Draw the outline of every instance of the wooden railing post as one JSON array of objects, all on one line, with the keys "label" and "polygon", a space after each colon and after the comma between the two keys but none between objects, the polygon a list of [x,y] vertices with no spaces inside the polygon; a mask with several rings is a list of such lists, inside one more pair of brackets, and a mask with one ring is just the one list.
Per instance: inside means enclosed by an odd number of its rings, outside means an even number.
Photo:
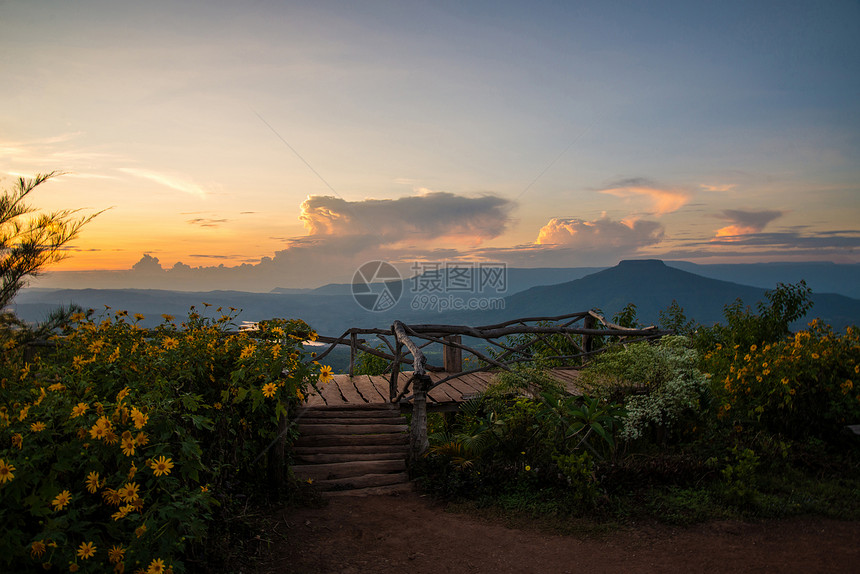
[{"label": "wooden railing post", "polygon": [[[589,334],[583,334],[582,339],[582,345],[583,351],[587,354],[593,352],[593,337]],[[586,329],[594,329],[596,326],[596,319],[592,315],[588,315],[584,318],[583,327]]]},{"label": "wooden railing post", "polygon": [[[445,371],[449,373],[458,373],[463,370],[462,353],[462,349],[445,343],[443,355],[443,366]],[[461,342],[461,335],[451,335],[445,337],[445,341],[455,343],[459,345]]]},{"label": "wooden railing post", "polygon": [[354,331],[350,335],[350,351],[349,370],[348,372],[350,377],[354,377],[354,371],[356,351],[357,335]]},{"label": "wooden railing post", "polygon": [[427,391],[432,382],[429,376],[425,375],[414,375],[413,382],[413,409],[410,434],[410,455],[412,460],[418,460],[429,448],[429,443],[427,427],[427,416],[426,399]]},{"label": "wooden railing post", "polygon": [[400,363],[402,352],[402,343],[397,339],[396,345],[389,386],[390,396],[389,400],[393,403],[398,395],[397,385],[400,369]]}]

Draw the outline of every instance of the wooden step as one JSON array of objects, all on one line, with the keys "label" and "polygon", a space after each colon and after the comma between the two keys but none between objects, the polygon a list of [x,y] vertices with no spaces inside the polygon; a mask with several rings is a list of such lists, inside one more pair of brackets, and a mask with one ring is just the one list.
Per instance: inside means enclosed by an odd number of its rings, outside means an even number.
[{"label": "wooden step", "polygon": [[399,460],[401,461],[405,459],[405,451],[391,451],[393,452],[349,453],[317,453],[300,455],[296,454],[296,458],[300,464],[324,464],[357,461],[370,461]]},{"label": "wooden step", "polygon": [[292,446],[292,452],[297,456],[302,456],[318,454],[362,454],[397,453],[406,456],[409,448],[408,444],[393,444],[391,445],[345,445],[323,446]]},{"label": "wooden step", "polygon": [[393,460],[354,461],[323,464],[313,464],[295,465],[291,468],[298,479],[303,480],[311,479],[317,481],[356,477],[364,475],[400,472],[406,470],[405,459]]},{"label": "wooden step", "polygon": [[368,403],[362,404],[344,403],[346,404],[324,405],[319,405],[311,407],[306,407],[298,412],[309,411],[375,411],[400,411],[400,405],[389,403]]},{"label": "wooden step", "polygon": [[358,409],[354,410],[334,409],[308,408],[297,413],[295,418],[298,420],[306,420],[309,418],[316,418],[320,419],[331,418],[348,418],[352,419],[361,418],[386,418],[399,419],[401,415],[399,409]]},{"label": "wooden step", "polygon": [[391,424],[309,424],[299,423],[298,428],[300,434],[317,436],[321,435],[366,434],[397,433],[405,433],[408,429],[408,425],[404,424],[395,425]]},{"label": "wooden step", "polygon": [[408,444],[409,440],[408,434],[404,433],[387,433],[383,434],[378,434],[356,435],[351,434],[343,435],[303,435],[298,438],[294,444],[300,447],[322,446],[387,445],[397,445]]},{"label": "wooden step", "polygon": [[323,491],[371,488],[402,484],[408,482],[408,476],[406,472],[393,474],[368,474],[362,476],[328,480],[313,481],[313,484]]},{"label": "wooden step", "polygon": [[319,490],[333,492],[394,493],[409,489],[406,461],[409,445],[408,427],[397,405],[379,404],[370,406],[343,405],[307,408],[296,414],[299,435],[291,449],[297,463],[291,467],[297,479],[311,483]]},{"label": "wooden step", "polygon": [[298,425],[394,425],[394,426],[408,423],[405,418],[397,417],[337,418],[310,418],[308,417],[292,421]]}]

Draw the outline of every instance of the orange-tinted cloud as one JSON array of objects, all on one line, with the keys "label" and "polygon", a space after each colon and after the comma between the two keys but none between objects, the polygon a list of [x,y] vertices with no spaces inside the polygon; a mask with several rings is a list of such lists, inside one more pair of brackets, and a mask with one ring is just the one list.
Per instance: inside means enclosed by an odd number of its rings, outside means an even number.
[{"label": "orange-tinted cloud", "polygon": [[651,201],[653,211],[658,215],[662,215],[676,211],[688,203],[691,198],[691,193],[687,190],[680,188],[673,188],[662,186],[644,178],[631,178],[616,182],[598,191],[621,198],[643,197]]},{"label": "orange-tinted cloud", "polygon": [[782,216],[784,212],[773,210],[762,210],[758,211],[738,210],[724,210],[721,214],[716,217],[729,221],[730,225],[721,228],[717,230],[715,237],[726,240],[729,238],[738,237],[759,233],[764,230],[768,223]]}]

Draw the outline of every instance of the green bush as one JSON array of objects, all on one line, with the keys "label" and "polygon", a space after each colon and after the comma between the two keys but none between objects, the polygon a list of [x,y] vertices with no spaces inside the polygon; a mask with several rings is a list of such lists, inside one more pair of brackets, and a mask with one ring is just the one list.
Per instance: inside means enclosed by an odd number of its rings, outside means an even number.
[{"label": "green bush", "polygon": [[97,318],[78,314],[56,347],[25,363],[23,350],[10,339],[0,367],[0,520],[5,535],[0,539],[0,564],[21,571],[34,568],[93,571],[136,569],[186,571],[206,553],[218,552],[213,539],[218,524],[227,520],[237,499],[262,486],[277,493],[277,473],[285,473],[283,452],[271,448],[280,432],[289,435],[288,415],[318,378],[319,366],[303,362],[302,341],[315,336],[303,321],[264,321],[255,332],[228,332],[233,317],[206,318],[193,310],[179,327],[168,315],[154,331],[139,328],[140,315],[130,319],[123,311]]},{"label": "green bush", "polygon": [[622,402],[627,412],[620,435],[625,440],[635,440],[653,433],[664,438],[670,433],[682,430],[685,425],[694,425],[698,422],[702,409],[708,405],[709,378],[697,368],[698,354],[689,347],[689,339],[682,336],[665,336],[656,344],[644,342],[630,344],[623,348],[617,347],[598,356],[583,370],[582,381],[584,386],[590,393]]}]

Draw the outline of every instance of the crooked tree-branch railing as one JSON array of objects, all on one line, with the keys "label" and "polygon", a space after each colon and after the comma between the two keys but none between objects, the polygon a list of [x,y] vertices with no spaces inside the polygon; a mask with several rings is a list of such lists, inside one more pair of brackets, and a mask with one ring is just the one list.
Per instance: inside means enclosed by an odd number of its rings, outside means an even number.
[{"label": "crooked tree-branch railing", "polygon": [[[593,343],[596,337],[615,337],[621,343],[655,339],[670,333],[652,326],[645,328],[627,328],[611,323],[593,310],[552,317],[533,317],[516,319],[493,325],[478,326],[422,324],[408,325],[396,320],[390,329],[372,329],[352,328],[336,338],[320,336],[317,341],[330,344],[327,349],[315,357],[318,362],[342,344],[350,347],[349,375],[354,376],[356,356],[358,351],[390,361],[383,374],[390,374],[389,395],[390,402],[413,401],[413,411],[411,445],[413,458],[427,450],[426,407],[426,395],[432,389],[452,379],[468,374],[490,370],[511,370],[512,365],[535,359],[529,349],[539,343],[556,353],[542,358],[570,363],[576,360],[583,364],[590,356],[603,351],[606,347],[595,349]],[[423,349],[432,344],[443,345],[443,366],[429,365]],[[477,366],[463,370],[463,350],[477,359]],[[399,389],[401,365],[413,365],[411,374]],[[384,348],[372,347],[361,335],[373,335],[384,344]],[[462,337],[470,337],[484,342],[484,349],[463,343]],[[558,334],[574,353],[566,352],[551,338]],[[433,382],[427,372],[446,373],[442,378]],[[509,341],[507,337],[532,335],[521,341]],[[578,342],[572,335],[579,335]],[[411,385],[412,394],[407,396]],[[417,345],[416,340],[424,341]]]}]

